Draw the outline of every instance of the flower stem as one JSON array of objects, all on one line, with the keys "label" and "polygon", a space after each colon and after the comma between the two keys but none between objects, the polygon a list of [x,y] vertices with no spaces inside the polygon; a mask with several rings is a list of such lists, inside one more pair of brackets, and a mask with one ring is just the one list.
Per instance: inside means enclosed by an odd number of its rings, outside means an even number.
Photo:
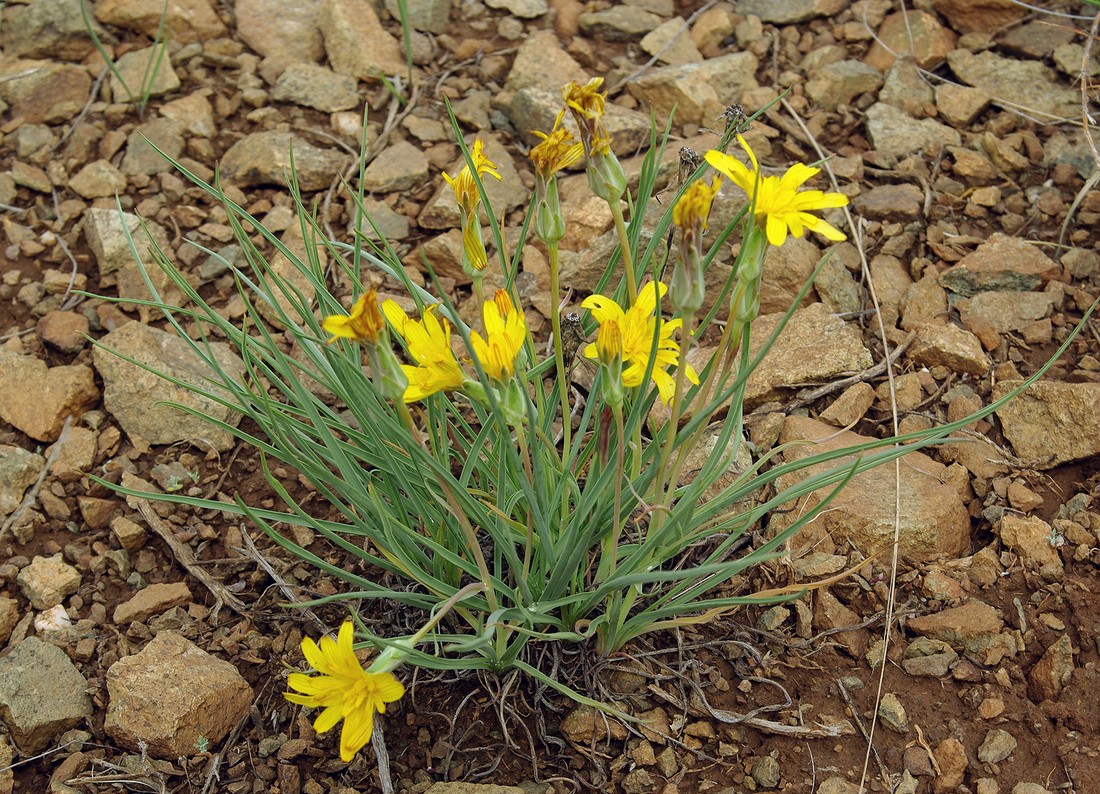
[{"label": "flower stem", "polygon": [[[693,337],[695,319],[694,314],[681,315],[682,323],[680,330],[680,360],[675,373],[674,394],[665,442],[660,452],[655,491],[659,499],[664,486],[664,479],[668,462],[677,440],[678,427],[684,404],[687,358],[694,342]],[[673,495],[677,486],[676,478],[669,478],[667,492],[664,503],[666,507],[671,509]],[[654,518],[654,522],[661,522],[666,511],[659,511]]]},{"label": "flower stem", "polygon": [[551,283],[552,316],[551,314],[556,370],[562,417],[563,435],[562,458],[563,468],[568,465],[571,443],[571,414],[569,408],[568,379],[564,361],[560,311],[560,279],[558,249],[558,242],[547,242]]},{"label": "flower stem", "polygon": [[620,202],[619,200],[608,202],[614,219],[616,229],[619,239],[621,255],[626,280],[628,304],[632,306],[636,300],[637,292],[636,276],[634,270],[633,259],[630,249],[626,226]]}]

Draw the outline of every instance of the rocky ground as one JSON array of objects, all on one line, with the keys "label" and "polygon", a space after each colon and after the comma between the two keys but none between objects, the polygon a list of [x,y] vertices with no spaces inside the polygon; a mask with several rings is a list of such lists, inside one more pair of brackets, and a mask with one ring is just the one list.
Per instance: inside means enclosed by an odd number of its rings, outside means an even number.
[{"label": "rocky ground", "polygon": [[[375,758],[365,752],[348,766],[281,695],[302,636],[319,633],[312,614],[285,610],[283,600],[336,592],[336,585],[275,547],[257,529],[210,514],[123,498],[91,479],[275,506],[252,449],[155,403],[187,396],[89,344],[89,337],[185,378],[197,376],[194,356],[145,308],[85,296],[146,297],[126,235],[142,222],[208,299],[236,319],[245,312],[223,261],[240,257],[225,210],[166,164],[151,142],[205,180],[219,167],[229,197],[303,252],[284,176],[292,140],[300,185],[334,238],[347,241],[352,208],[339,180],[353,177],[365,101],[370,162],[363,179],[373,219],[421,282],[426,258],[457,300],[466,300],[457,209],[440,176],[461,163],[442,101],[449,98],[465,135],[481,137],[504,179],[487,187],[509,235],[520,225],[534,175],[524,156],[534,129],[550,129],[564,82],[605,76],[615,148],[636,174],[651,120],[677,112],[661,181],[674,180],[679,147],[711,148],[729,104],[754,112],[790,89],[747,136],[765,165],[822,159],[853,204],[830,219],[849,234],[749,387],[749,429],[758,453],[787,440],[833,438],[832,445],[952,421],[988,404],[1046,361],[1100,293],[1100,159],[1086,134],[1081,79],[1100,70],[1085,48],[1095,9],[1083,3],[935,0],[904,4],[883,0],[736,0],[729,2],[526,0],[408,0],[414,75],[408,80],[395,2],[246,0],[168,4],[165,43],[156,44],[163,4],[154,0],[97,0],[91,22],[117,72],[96,52],[76,0],[34,0],[5,6],[0,37],[0,221],[0,644],[0,791],[352,792],[380,790]],[[966,430],[965,441],[910,455],[901,464],[900,558],[891,644],[882,646],[895,518],[893,467],[859,477],[782,559],[737,584],[742,592],[826,580],[875,555],[868,565],[791,604],[746,611],[602,662],[582,654],[575,659],[646,723],[641,730],[603,721],[520,682],[499,710],[500,682],[418,677],[384,723],[396,790],[531,792],[856,792],[862,776],[871,792],[1093,792],[1100,774],[1096,695],[1100,688],[1100,329],[1093,321],[1029,394]],[[563,243],[564,280],[579,305],[612,249],[611,216],[575,173],[562,183],[571,236]],[[759,340],[820,260],[822,239],[790,242],[768,259]],[[545,253],[529,245],[519,277],[529,324],[545,337],[551,308]],[[338,564],[334,551],[304,532],[295,539]],[[290,470],[274,470],[299,498],[309,496]],[[293,278],[289,259],[272,255],[272,267]],[[341,611],[318,612],[332,626]]]}]

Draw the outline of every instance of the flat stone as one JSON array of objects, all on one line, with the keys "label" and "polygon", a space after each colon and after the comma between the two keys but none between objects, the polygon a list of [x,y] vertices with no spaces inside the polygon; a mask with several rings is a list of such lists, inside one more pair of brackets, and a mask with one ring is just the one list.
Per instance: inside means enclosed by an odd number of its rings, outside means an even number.
[{"label": "flat stone", "polygon": [[853,208],[870,219],[900,221],[910,221],[920,218],[923,212],[924,192],[916,185],[909,183],[878,185],[862,193],[852,201]]},{"label": "flat stone", "polygon": [[0,418],[35,440],[53,442],[60,436],[66,418],[79,415],[93,406],[100,399],[92,371],[85,365],[70,365],[50,368],[39,358],[21,355],[0,346]]},{"label": "flat stone", "polygon": [[897,695],[888,692],[883,694],[878,707],[878,713],[885,726],[903,735],[909,732],[909,724],[905,709]]},{"label": "flat stone", "polygon": [[624,726],[612,717],[606,716],[591,706],[581,704],[577,706],[562,719],[559,729],[564,737],[571,742],[582,744],[595,740],[599,741],[608,738],[619,741],[624,740],[628,734]]},{"label": "flat stone", "polygon": [[252,689],[232,664],[212,656],[174,631],[161,631],[141,652],[118,660],[107,670],[106,679],[109,701],[104,729],[112,739],[130,750],[137,751],[141,743],[153,757],[174,759],[180,756],[190,757],[218,744],[247,713],[252,701]]},{"label": "flat stone", "polygon": [[[451,21],[451,0],[405,0],[404,5],[409,25],[414,30],[427,32],[436,34],[448,32]],[[386,8],[393,19],[397,20],[401,19],[401,11],[396,0],[386,0]],[[545,0],[527,0],[527,2],[542,3],[545,11]]]},{"label": "flat stone", "polygon": [[975,54],[963,49],[957,49],[948,55],[948,62],[953,72],[962,82],[982,90],[994,98],[1008,100],[1015,106],[1027,107],[1028,112],[1056,120],[1080,115],[1080,99],[1076,91],[1060,82],[1055,71],[1037,61],[1007,58],[988,51]]},{"label": "flat stone", "polygon": [[988,94],[980,89],[949,83],[943,83],[934,88],[935,101],[938,113],[949,123],[957,127],[967,127],[976,119],[979,114],[989,106],[990,98]]},{"label": "flat stone", "polygon": [[330,113],[357,107],[360,103],[356,79],[346,74],[339,74],[325,67],[310,63],[296,63],[287,67],[280,76],[275,84],[272,96],[276,101],[286,101]]},{"label": "flat stone", "polygon": [[991,362],[979,339],[970,332],[951,324],[936,325],[928,324],[918,329],[913,343],[907,352],[908,358],[917,364],[929,367],[944,366],[954,372],[969,374],[974,377],[983,377],[989,370]]},{"label": "flat stone", "polygon": [[45,457],[12,445],[2,444],[0,448],[0,520],[4,519],[14,511],[22,501],[25,492],[37,479],[39,474],[45,465]]},{"label": "flat stone", "polygon": [[235,14],[238,34],[243,41],[256,52],[276,62],[286,63],[319,61],[325,53],[324,42],[318,24],[318,15],[321,0],[235,0]]},{"label": "flat stone", "polygon": [[934,0],[933,8],[945,17],[954,29],[962,33],[978,32],[991,33],[1026,15],[1027,9],[1010,0]]},{"label": "flat stone", "polygon": [[[233,434],[206,421],[205,416],[234,425],[240,421],[240,415],[207,397],[175,384],[143,368],[148,367],[188,384],[208,390],[217,390],[205,380],[218,377],[179,336],[137,323],[129,323],[104,336],[93,352],[93,362],[104,382],[104,405],[129,435],[139,437],[152,444],[169,444],[185,441],[220,450],[228,449],[236,442]],[[222,371],[229,376],[244,381],[245,366],[227,343],[210,343],[209,354],[213,355]],[[195,410],[197,415],[185,414],[163,401],[179,403]],[[113,354],[112,349],[138,363],[133,364]]]},{"label": "flat stone", "polygon": [[1016,645],[1012,635],[1006,632],[1002,633],[1004,622],[993,607],[980,601],[972,601],[964,605],[949,608],[937,613],[913,618],[908,621],[908,628],[917,634],[946,642],[955,649],[981,655],[986,659],[996,659],[989,664],[995,664],[1006,655],[1015,656]]},{"label": "flat stone", "polygon": [[[117,283],[118,271],[136,269],[134,250],[141,261],[153,264],[151,253],[155,244],[165,250],[169,248],[167,235],[161,226],[154,221],[144,220],[131,213],[120,212],[116,209],[92,207],[87,210],[84,216],[84,231],[86,240],[97,262],[101,282],[110,285]],[[143,225],[153,236],[152,242],[143,230]]]},{"label": "flat stone", "polygon": [[1063,689],[1069,682],[1075,668],[1071,638],[1064,633],[1061,637],[1050,645],[1028,676],[1034,698],[1038,702],[1057,699]]},{"label": "flat stone", "polygon": [[[0,40],[5,55],[17,57],[52,58],[64,61],[79,61],[94,51],[94,45],[85,25],[81,8],[81,0],[34,0],[11,16],[6,13]],[[94,28],[99,35],[103,33],[102,28],[93,22]],[[92,18],[92,8],[88,8],[88,17]]]},{"label": "flat stone", "polygon": [[[430,163],[420,148],[406,141],[400,141],[380,153],[365,170],[363,177],[363,188],[370,193],[384,193],[409,190],[427,182],[430,177]],[[486,178],[486,185],[494,179]]]},{"label": "flat stone", "polygon": [[[914,559],[926,560],[939,555],[959,556],[970,547],[970,520],[961,497],[946,475],[946,467],[920,452],[909,452],[900,460],[901,490],[900,542],[903,552]],[[831,551],[832,543],[843,544],[850,540],[857,548],[869,551],[888,547],[893,543],[895,514],[894,465],[883,465],[854,476],[829,504],[829,508],[801,530],[798,539],[801,544],[819,537],[825,540],[821,551]],[[868,442],[869,438],[803,417],[789,416],[784,423],[779,443],[795,441],[812,442],[795,446],[785,453],[785,460],[795,460]],[[831,492],[828,486],[799,500],[795,514],[772,513],[768,531],[773,534],[788,527],[796,517],[811,509]],[[792,486],[815,474],[839,466],[852,465],[854,457],[848,456],[793,472],[780,478],[778,485],[780,489]]]},{"label": "flat stone", "polygon": [[703,58],[692,38],[691,31],[682,19],[670,19],[660,25],[642,38],[640,45],[645,52],[657,58],[659,63],[670,65],[678,65],[701,62]]},{"label": "flat stone", "polygon": [[135,621],[145,621],[174,607],[186,605],[192,601],[192,595],[185,582],[167,584],[153,584],[143,589],[126,601],[117,606],[113,614],[113,620],[116,624],[125,626]]},{"label": "flat stone", "polygon": [[904,58],[896,61],[887,71],[878,100],[896,107],[915,119],[936,116],[935,96],[933,88],[926,78],[919,72],[916,63],[910,58]]},{"label": "flat stone", "polygon": [[[49,194],[53,186],[52,182],[44,170],[16,159],[12,162],[10,175],[16,185],[23,186],[40,193]],[[12,228],[5,223],[6,230]]]},{"label": "flat stone", "polygon": [[807,96],[825,110],[834,111],[841,105],[850,105],[853,99],[862,94],[878,90],[883,84],[883,77],[878,70],[859,61],[845,60],[826,65],[815,73],[807,82],[805,88]]},{"label": "flat stone", "polygon": [[818,17],[836,15],[848,5],[848,0],[738,0],[735,5],[737,13],[746,16],[750,15],[758,17],[764,22],[782,25],[807,21]]},{"label": "flat stone", "polygon": [[903,668],[908,675],[922,677],[942,678],[948,674],[952,665],[958,660],[958,654],[945,642],[924,637],[919,637],[910,644],[901,663]]},{"label": "flat stone", "polygon": [[126,150],[120,167],[124,173],[130,175],[142,174],[151,176],[174,171],[175,167],[169,159],[178,162],[183,152],[185,126],[180,122],[163,116],[138,125],[127,138]]},{"label": "flat stone", "polygon": [[1017,742],[1011,734],[1001,729],[992,729],[987,734],[977,751],[978,759],[985,763],[999,763],[1009,757],[1016,750]]},{"label": "flat stone", "polygon": [[896,12],[889,15],[883,20],[864,62],[880,71],[885,71],[900,57],[912,56],[917,65],[924,69],[933,70],[943,63],[950,52],[955,49],[957,38],[953,32],[942,25],[935,16],[920,10],[911,10],[907,12]]},{"label": "flat stone", "polygon": [[82,577],[76,568],[63,561],[60,553],[51,557],[36,556],[31,562],[18,573],[17,582],[23,594],[35,609],[44,610],[58,605],[68,596],[76,592],[82,581]]},{"label": "flat stone", "polygon": [[1069,26],[1051,25],[1047,20],[1038,19],[1015,27],[1005,33],[999,45],[1014,54],[1040,59],[1051,55],[1058,46],[1072,42],[1077,35]]},{"label": "flat stone", "polygon": [[[525,88],[536,88],[556,95],[559,110],[562,105],[561,92],[563,87],[572,81],[582,85],[590,79],[583,67],[566,52],[552,30],[533,31],[520,45],[505,83],[506,90],[515,92]],[[526,134],[533,128],[549,132],[550,125],[543,127],[516,127],[521,133]]]},{"label": "flat stone", "polygon": [[839,257],[833,257],[827,260],[814,278],[814,288],[821,302],[832,314],[857,314],[863,307],[863,291]]},{"label": "flat stone", "polygon": [[[365,216],[360,229],[361,233],[370,240],[402,240],[409,236],[410,228],[408,217],[393,210],[385,202],[369,198],[364,198],[363,207]],[[350,219],[349,224],[349,230],[354,227],[354,219]]]},{"label": "flat stone", "polygon": [[1052,311],[1053,299],[1049,293],[993,290],[995,291],[981,292],[968,299],[958,301],[958,305],[963,323],[969,327],[975,327],[975,323],[985,323],[999,333],[1022,331],[1036,321],[1048,317]]},{"label": "flat stone", "polygon": [[1038,248],[1022,239],[998,233],[994,233],[974,251],[964,257],[941,276],[940,282],[944,287],[964,296],[970,296],[982,291],[997,290],[1018,290],[1022,291],[1038,289],[1059,276],[1062,269]]},{"label": "flat stone", "polygon": [[870,641],[870,634],[865,628],[854,628],[862,622],[860,615],[842,603],[827,589],[817,590],[814,600],[813,619],[815,627],[820,631],[827,631],[835,629],[846,629],[833,635],[837,643],[847,650],[854,658],[859,659],[866,654]]},{"label": "flat stone", "polygon": [[[1070,461],[1084,459],[1100,453],[1100,383],[1068,383],[1040,380],[996,412],[1005,436],[1011,443],[1017,455],[1028,462],[1028,466],[1046,470]],[[1012,380],[996,383],[992,397],[997,400],[1023,381]]]},{"label": "flat stone", "polygon": [[997,525],[997,530],[1003,544],[1017,553],[1025,567],[1034,572],[1049,571],[1056,575],[1063,573],[1063,564],[1055,546],[1051,542],[1057,535],[1048,523],[1037,517],[1026,517],[1006,512]]},{"label": "flat stone", "polygon": [[293,160],[299,186],[304,192],[326,189],[345,170],[351,160],[350,156],[336,150],[320,148],[289,132],[268,131],[249,134],[236,143],[226,153],[221,162],[223,176],[241,188],[262,185],[275,185],[287,187],[293,148]]},{"label": "flat stone", "polygon": [[933,751],[933,755],[939,768],[939,774],[933,782],[933,791],[937,794],[947,794],[955,792],[963,784],[969,763],[965,748],[959,740],[949,737],[938,743]]},{"label": "flat stone", "polygon": [[382,25],[371,3],[366,0],[322,0],[317,19],[330,65],[334,71],[373,83],[379,82],[382,77],[403,74],[407,68],[401,45]]},{"label": "flat stone", "polygon": [[114,196],[125,192],[127,181],[126,176],[108,160],[100,159],[86,165],[69,180],[69,187],[79,196],[89,199]]},{"label": "flat stone", "polygon": [[864,416],[874,402],[875,395],[873,387],[866,383],[857,383],[849,387],[838,397],[820,414],[819,418],[823,421],[839,427],[847,427],[852,425]]},{"label": "flat stone", "polygon": [[173,68],[167,46],[162,43],[143,49],[130,51],[119,57],[110,78],[111,95],[115,102],[139,102],[144,97],[160,96],[179,90],[181,83]]},{"label": "flat stone", "polygon": [[27,637],[0,659],[0,714],[21,752],[28,755],[44,751],[65,731],[78,725],[92,713],[92,705],[87,693],[88,683],[63,650],[36,637]]},{"label": "flat stone", "polygon": [[961,137],[957,130],[930,119],[915,119],[894,106],[879,101],[867,110],[867,130],[876,151],[899,157],[925,150],[938,151],[944,147],[961,144]]},{"label": "flat stone", "polygon": [[460,782],[436,782],[429,786],[424,794],[528,794],[528,790],[517,786],[511,786],[492,784],[483,784]]},{"label": "flat stone", "polygon": [[549,4],[544,0],[486,0],[486,5],[491,8],[507,10],[513,16],[524,19],[532,19],[545,15],[549,10]]},{"label": "flat stone", "polygon": [[16,60],[12,59],[0,67],[0,98],[11,105],[11,117],[24,119],[26,123],[58,123],[75,117],[87,102],[90,95],[92,79],[85,68],[76,65],[34,60]]},{"label": "flat stone", "polygon": [[755,74],[758,64],[756,57],[747,51],[707,59],[701,63],[657,68],[649,71],[627,85],[629,93],[652,110],[661,124],[676,110],[676,122],[709,123],[720,115],[728,105],[737,103],[745,90],[756,88]]},{"label": "flat stone", "polygon": [[161,29],[164,36],[179,45],[226,37],[228,31],[209,2],[205,0],[175,0],[167,5],[159,0],[102,0],[95,5],[95,18],[106,24],[140,33],[153,39]]},{"label": "flat stone", "polygon": [[581,13],[578,21],[582,33],[611,42],[618,41],[636,41],[660,26],[664,20],[660,17],[636,6],[617,4],[604,10]]},{"label": "flat stone", "polygon": [[185,132],[190,135],[202,138],[211,138],[218,132],[214,120],[212,104],[205,94],[200,90],[181,98],[163,103],[159,108],[159,113],[165,117],[181,123]]}]

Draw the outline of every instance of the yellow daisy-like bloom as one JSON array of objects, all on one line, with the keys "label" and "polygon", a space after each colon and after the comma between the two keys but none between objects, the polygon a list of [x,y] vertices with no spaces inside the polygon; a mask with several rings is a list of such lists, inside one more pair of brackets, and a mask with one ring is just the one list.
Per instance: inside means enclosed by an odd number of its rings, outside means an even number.
[{"label": "yellow daisy-like bloom", "polygon": [[721,178],[716,175],[709,186],[703,179],[696,180],[688,186],[673,208],[672,220],[675,225],[684,231],[693,230],[705,230],[708,226],[708,222],[712,203],[721,186]]},{"label": "yellow daisy-like bloom", "polygon": [[[471,215],[475,214],[480,200],[480,196],[468,162],[455,177],[449,176],[445,171],[442,176],[454,192],[458,203],[463,212]],[[484,153],[484,145],[482,140],[476,139],[470,149],[470,159],[473,163],[479,176],[490,175],[501,181],[501,176],[496,170],[496,166]]]},{"label": "yellow daisy-like bloom", "polygon": [[410,356],[419,363],[415,366],[400,365],[409,382],[403,397],[405,402],[416,402],[438,392],[461,389],[466,379],[451,349],[451,326],[447,320],[436,317],[435,312],[436,306],[429,307],[425,312],[422,321],[412,320],[396,302],[387,299],[382,306],[383,312],[397,333],[404,338]]},{"label": "yellow daisy-like bloom", "polygon": [[[655,314],[659,298],[663,298],[668,287],[662,282],[649,282],[641,289],[634,304],[625,311],[613,300],[603,295],[591,295],[583,301],[582,306],[588,308],[601,327],[611,320],[617,324],[620,334],[621,354],[624,366],[622,380],[624,386],[630,388],[640,386],[649,362],[655,336],[658,332]],[[658,388],[661,399],[667,406],[674,395],[675,383],[666,368],[678,366],[680,346],[671,336],[682,325],[679,318],[660,323],[655,359],[651,377]],[[598,341],[585,347],[584,356],[593,359],[601,359]],[[699,382],[697,372],[685,362],[687,380],[694,384]],[[611,352],[612,342],[610,333],[604,343],[606,353]]]},{"label": "yellow daisy-like bloom", "polygon": [[484,338],[477,332],[471,332],[470,339],[473,351],[488,376],[498,383],[505,384],[514,376],[516,358],[521,351],[526,338],[527,330],[523,313],[516,310],[506,291],[497,289],[494,299],[484,302],[483,317],[486,333]]},{"label": "yellow daisy-like bloom", "polygon": [[301,647],[305,658],[318,674],[314,676],[294,672],[288,676],[288,686],[298,692],[284,692],[285,699],[297,704],[323,710],[314,722],[314,730],[319,734],[326,732],[343,719],[340,743],[340,757],[345,762],[350,762],[358,751],[370,741],[375,713],[385,713],[387,703],[398,701],[406,690],[391,672],[371,673],[363,669],[355,655],[353,645],[353,624],[348,620],[341,625],[336,642],[329,635],[322,638],[319,646],[310,638],[303,638]]},{"label": "yellow daisy-like bloom", "polygon": [[622,354],[622,336],[618,321],[614,318],[608,317],[599,327],[595,344],[597,356],[605,366],[611,366]]},{"label": "yellow daisy-like bloom", "polygon": [[571,134],[561,126],[565,111],[563,108],[559,113],[549,135],[533,129],[533,134],[541,138],[542,142],[533,147],[528,155],[536,168],[537,176],[544,180],[548,179],[559,171],[579,161],[584,153],[582,142],[574,141]]},{"label": "yellow daisy-like bloom", "polygon": [[373,344],[377,343],[379,335],[384,328],[384,320],[379,308],[376,290],[372,288],[362,295],[353,306],[350,315],[329,315],[323,321],[322,326],[331,336],[326,343],[331,344],[339,338],[346,338]]},{"label": "yellow daisy-like bloom", "polygon": [[754,169],[750,170],[734,157],[715,150],[708,151],[705,157],[709,164],[734,182],[754,201],[754,215],[759,222],[764,222],[768,241],[775,246],[783,245],[788,233],[801,238],[807,229],[821,234],[829,240],[843,241],[847,236],[811,212],[848,205],[848,198],[842,194],[817,190],[799,190],[807,181],[820,172],[818,168],[795,162],[781,177],[761,175],[755,155],[742,136],[738,134],[737,139],[748,155]]},{"label": "yellow daisy-like bloom", "polygon": [[562,96],[580,129],[586,155],[590,157],[595,153],[607,154],[610,150],[610,138],[603,124],[606,102],[606,93],[600,93],[599,89],[603,82],[603,77],[595,77],[583,86],[572,81],[563,88]]}]

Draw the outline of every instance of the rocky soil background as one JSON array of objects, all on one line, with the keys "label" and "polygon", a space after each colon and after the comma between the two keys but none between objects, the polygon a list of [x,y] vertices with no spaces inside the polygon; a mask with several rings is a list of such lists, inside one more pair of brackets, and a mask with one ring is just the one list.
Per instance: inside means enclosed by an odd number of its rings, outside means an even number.
[{"label": "rocky soil background", "polygon": [[[281,695],[301,638],[338,623],[340,611],[287,611],[280,603],[336,592],[337,585],[286,555],[253,528],[221,517],[122,497],[92,480],[276,506],[252,450],[157,403],[189,396],[88,343],[89,337],[186,380],[202,376],[191,353],[147,307],[87,297],[84,293],[141,300],[149,294],[127,240],[142,224],[227,318],[245,313],[224,261],[241,262],[226,212],[154,152],[151,142],[203,180],[220,171],[227,195],[304,253],[285,179],[292,140],[300,185],[332,236],[349,242],[353,207],[340,181],[358,175],[353,156],[364,134],[371,159],[363,179],[372,218],[422,283],[426,258],[458,301],[466,299],[457,208],[440,175],[461,165],[443,103],[448,98],[467,140],[480,135],[504,179],[487,187],[512,241],[534,182],[525,154],[533,129],[550,129],[564,82],[604,76],[615,148],[636,175],[651,123],[677,109],[661,183],[675,187],[678,149],[713,147],[730,104],[752,112],[789,90],[747,135],[764,164],[823,159],[853,204],[829,220],[850,232],[749,388],[751,440],[759,452],[785,441],[831,437],[834,445],[891,432],[895,411],[901,433],[960,418],[993,400],[1044,363],[1100,292],[1100,162],[1081,122],[1098,107],[1080,80],[1100,72],[1091,6],[1081,3],[942,0],[738,0],[730,2],[527,0],[408,0],[414,79],[408,79],[394,1],[179,0],[166,7],[156,0],[97,0],[88,18],[118,71],[107,70],[75,0],[6,4],[0,31],[0,223],[0,644],[0,792],[198,791],[312,793],[380,790],[370,752],[347,765]],[[472,680],[419,678],[384,723],[398,792],[857,792],[875,718],[867,791],[1035,794],[1094,791],[1100,776],[1100,731],[1096,719],[1100,630],[1100,328],[1093,322],[1032,391],[947,445],[903,459],[896,621],[885,659],[882,634],[889,591],[895,472],[886,468],[855,480],[782,560],[737,585],[743,591],[825,580],[877,554],[865,568],[790,604],[743,612],[602,664],[584,658],[645,722],[642,729],[606,723],[550,694],[517,685],[501,722],[497,692]],[[562,187],[571,236],[563,243],[564,280],[579,305],[613,247],[610,215],[576,173]],[[821,240],[790,241],[767,262],[760,340],[821,258]],[[519,278],[529,325],[545,337],[551,305],[545,252],[528,245]],[[336,552],[299,529],[295,540],[340,565]],[[291,470],[274,470],[299,499],[310,495]],[[272,251],[272,268],[294,281],[291,262]],[[364,617],[385,624],[401,618],[373,606]],[[718,284],[732,257],[714,266]],[[737,205],[731,192],[714,212]]]}]

